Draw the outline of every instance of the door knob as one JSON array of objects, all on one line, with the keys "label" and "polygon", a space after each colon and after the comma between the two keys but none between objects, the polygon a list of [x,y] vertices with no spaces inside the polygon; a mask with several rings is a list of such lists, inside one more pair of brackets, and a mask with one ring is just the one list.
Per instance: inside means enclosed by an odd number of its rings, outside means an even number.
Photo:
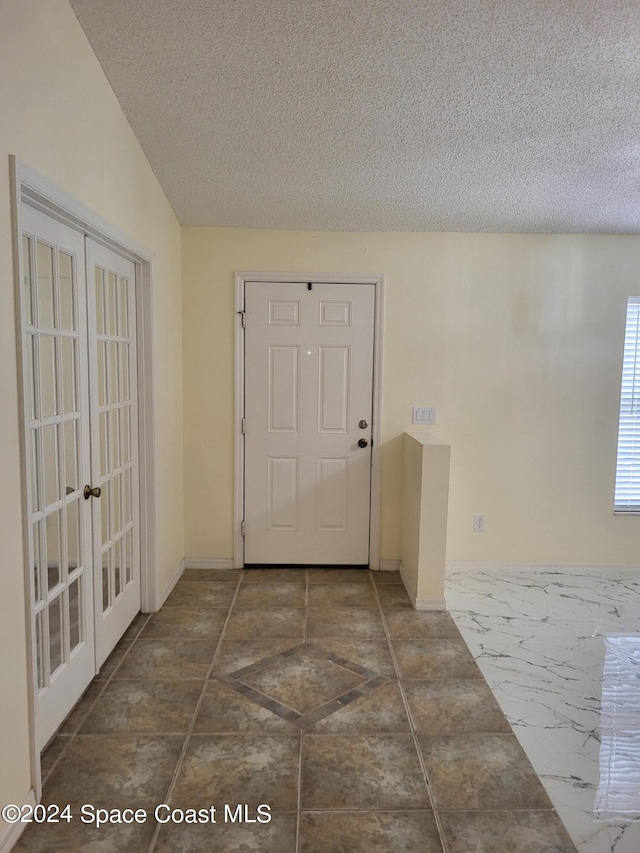
[{"label": "door knob", "polygon": [[367,439],[361,438],[358,442],[359,447],[364,448],[368,446],[368,441],[366,440]]},{"label": "door knob", "polygon": [[101,494],[101,487],[90,487],[89,485],[85,485],[83,494],[85,499],[87,500],[92,497],[100,498]]}]

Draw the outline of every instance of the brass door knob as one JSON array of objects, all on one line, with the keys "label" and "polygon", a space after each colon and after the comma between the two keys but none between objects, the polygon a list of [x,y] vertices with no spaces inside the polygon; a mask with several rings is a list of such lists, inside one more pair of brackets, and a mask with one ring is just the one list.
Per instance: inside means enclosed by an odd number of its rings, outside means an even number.
[{"label": "brass door knob", "polygon": [[368,446],[368,441],[366,440],[367,439],[361,438],[358,442],[359,447],[364,448]]},{"label": "brass door knob", "polygon": [[87,500],[91,497],[100,498],[101,494],[101,487],[90,487],[89,485],[85,485],[83,494],[85,499]]}]

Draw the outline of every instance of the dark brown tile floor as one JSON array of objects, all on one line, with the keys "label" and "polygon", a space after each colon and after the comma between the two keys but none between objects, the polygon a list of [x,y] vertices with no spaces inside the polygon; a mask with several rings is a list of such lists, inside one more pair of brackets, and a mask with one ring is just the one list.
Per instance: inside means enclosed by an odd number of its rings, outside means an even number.
[{"label": "dark brown tile floor", "polygon": [[[251,853],[400,853],[575,853],[575,849],[449,614],[413,611],[397,574],[347,570],[186,571],[159,614],[138,617],[43,755],[44,804],[71,805],[72,821],[29,826],[15,850],[126,853]],[[143,808],[149,816],[143,823],[93,825],[81,820],[83,803],[106,809]],[[160,803],[178,811],[186,820],[157,823],[152,812]],[[255,820],[259,804],[271,807],[270,823]]]}]

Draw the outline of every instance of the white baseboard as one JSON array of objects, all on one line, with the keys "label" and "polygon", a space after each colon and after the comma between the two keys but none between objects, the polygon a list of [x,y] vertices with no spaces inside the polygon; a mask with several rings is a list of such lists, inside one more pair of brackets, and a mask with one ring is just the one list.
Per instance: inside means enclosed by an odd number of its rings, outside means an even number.
[{"label": "white baseboard", "polygon": [[[18,841],[22,833],[28,824],[22,822],[18,822],[13,824],[4,824],[0,832],[0,853],[8,853],[15,845]],[[22,805],[35,807],[37,802],[35,792],[32,788],[28,793]]]},{"label": "white baseboard", "polygon": [[398,568],[402,582],[413,604],[415,605],[415,599],[411,596],[408,585],[405,567],[400,559],[398,562]]},{"label": "white baseboard", "polygon": [[159,609],[163,605],[184,572],[185,566],[185,560],[183,559],[178,566],[166,586],[160,593]]},{"label": "white baseboard", "polygon": [[379,571],[399,571],[400,569],[401,563],[399,559],[395,560],[379,560]]},{"label": "white baseboard", "polygon": [[416,610],[427,611],[443,611],[447,609],[445,598],[426,598],[422,599],[415,599],[414,606]]},{"label": "white baseboard", "polygon": [[577,564],[567,563],[563,564],[551,563],[535,563],[515,562],[509,563],[495,562],[447,561],[445,571],[447,575],[460,572],[499,571],[517,570],[522,571],[553,571],[581,573],[598,573],[622,571],[636,571],[640,573],[640,565],[636,564]]},{"label": "white baseboard", "polygon": [[233,558],[207,558],[203,559],[199,558],[185,558],[185,568],[190,569],[234,569],[234,563]]},{"label": "white baseboard", "polygon": [[401,580],[414,608],[416,607],[416,599],[410,591],[408,581],[407,582],[406,570],[401,560],[398,561],[399,565],[399,571]]},{"label": "white baseboard", "polygon": [[442,611],[447,609],[445,598],[414,598],[410,592],[408,586],[405,567],[400,560],[399,565],[400,576],[406,591],[410,598],[414,608],[417,610],[435,610]]}]

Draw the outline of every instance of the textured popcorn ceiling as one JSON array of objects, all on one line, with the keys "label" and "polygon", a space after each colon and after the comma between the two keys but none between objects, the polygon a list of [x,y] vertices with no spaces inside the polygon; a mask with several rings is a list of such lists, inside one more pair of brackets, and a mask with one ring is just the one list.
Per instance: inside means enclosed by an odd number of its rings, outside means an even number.
[{"label": "textured popcorn ceiling", "polygon": [[459,230],[463,231],[640,233],[640,3],[606,0],[248,0],[70,0],[73,7],[180,221],[185,224],[312,230]]}]

